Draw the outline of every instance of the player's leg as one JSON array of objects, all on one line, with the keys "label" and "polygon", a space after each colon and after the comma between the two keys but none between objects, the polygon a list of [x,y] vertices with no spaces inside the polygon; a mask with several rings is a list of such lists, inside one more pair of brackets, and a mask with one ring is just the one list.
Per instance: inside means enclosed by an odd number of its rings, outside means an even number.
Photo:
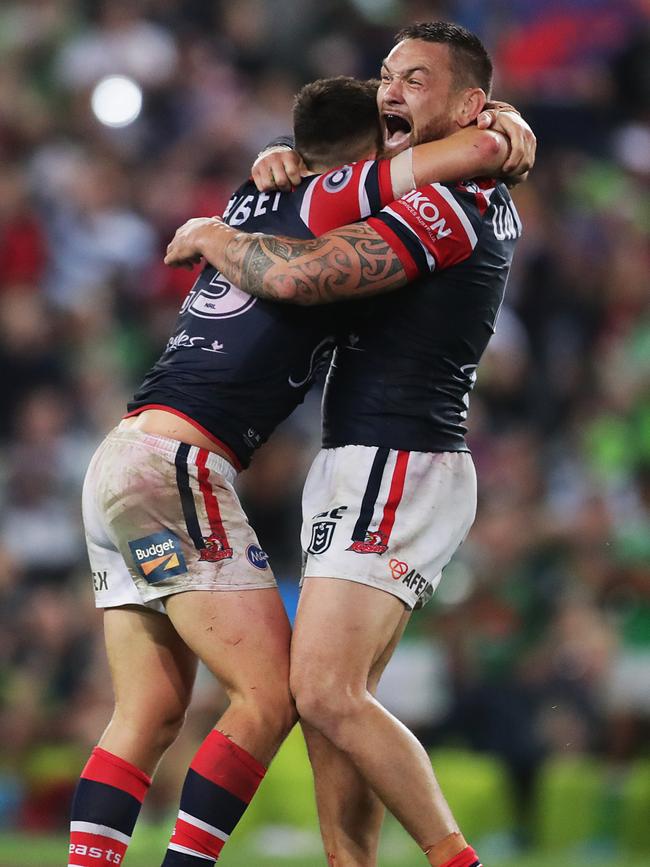
[{"label": "player's leg", "polygon": [[[233,485],[235,470],[222,457],[171,439],[121,427],[111,433],[91,464],[84,496],[84,513],[99,605],[104,605],[120,592],[134,593],[149,605],[164,607],[178,634],[224,685],[232,702],[220,725],[205,739],[191,765],[182,791],[180,814],[164,865],[201,865],[214,859],[254,793],[275,750],[295,720],[295,711],[288,687],[290,627],[265,556],[243,512]],[[123,560],[120,574],[108,559],[117,549]]]},{"label": "player's leg", "polygon": [[302,543],[307,556],[304,583],[292,647],[291,680],[300,715],[348,756],[380,798],[419,843],[433,865],[474,865],[475,856],[460,834],[437,783],[425,750],[411,733],[376,701],[368,689],[368,674],[398,626],[404,610],[422,606],[432,596],[443,569],[467,533],[475,515],[476,479],[470,455],[461,453],[432,453],[397,451],[381,447],[347,446],[323,450],[316,458],[304,485]]},{"label": "player's leg", "polygon": [[115,698],[114,711],[109,724],[84,769],[76,789],[72,804],[69,864],[79,867],[96,864],[100,856],[111,864],[123,860],[143,800],[158,762],[180,731],[190,699],[196,671],[196,657],[179,637],[167,617],[157,612],[133,606],[106,610],[104,614],[105,642]]},{"label": "player's leg", "polygon": [[300,716],[348,756],[383,802],[427,854],[431,865],[442,865],[465,849],[466,845],[436,780],[427,753],[411,732],[376,701],[367,689],[369,672],[385,648],[385,636],[394,634],[403,616],[404,606],[399,599],[381,590],[344,580],[311,577],[305,580],[295,626],[292,653],[291,683]]},{"label": "player's leg", "polygon": [[163,867],[196,865],[203,867],[217,859],[223,846],[251,800],[274,754],[296,721],[296,714],[288,683],[290,625],[277,588],[227,591],[193,591],[176,594],[167,600],[166,609],[177,630],[226,689],[231,704],[201,746],[191,763],[182,791],[179,814]]},{"label": "player's leg", "polygon": [[[384,805],[346,754],[341,751],[308,723],[301,722],[313,770],[320,829],[329,864],[333,867],[374,867],[377,862],[380,831],[385,811]],[[375,695],[381,676],[399,641],[410,616],[410,612],[406,611],[382,654],[371,668],[367,686],[369,693]]]},{"label": "player's leg", "polygon": [[122,757],[152,776],[163,753],[173,743],[181,729],[189,703],[197,667],[196,655],[188,647],[165,615],[145,608],[126,607],[106,610],[104,614],[104,633],[115,698],[114,713],[99,742],[100,747]]},{"label": "player's leg", "polygon": [[223,686],[230,700],[229,706],[218,722],[217,728],[227,737],[252,754],[258,762],[268,765],[296,720],[294,703],[290,693],[288,677],[291,628],[280,594],[275,587],[255,590],[221,591],[198,591],[175,594],[166,601],[166,610],[177,631]]}]

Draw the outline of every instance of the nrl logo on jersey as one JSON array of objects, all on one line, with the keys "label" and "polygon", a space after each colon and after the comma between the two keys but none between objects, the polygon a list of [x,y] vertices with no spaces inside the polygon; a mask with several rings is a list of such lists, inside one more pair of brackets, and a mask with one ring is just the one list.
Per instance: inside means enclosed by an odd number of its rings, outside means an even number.
[{"label": "nrl logo on jersey", "polygon": [[307,548],[307,552],[313,554],[321,554],[328,550],[331,544],[334,532],[337,525],[337,521],[341,521],[348,508],[345,504],[329,510],[324,511],[314,515],[314,522],[312,526],[312,533],[310,542]]},{"label": "nrl logo on jersey", "polygon": [[312,524],[312,533],[310,542],[307,548],[308,552],[314,554],[321,554],[328,550],[331,544],[336,525],[335,521],[326,521],[322,520]]},{"label": "nrl logo on jersey", "polygon": [[209,319],[222,319],[234,317],[242,314],[248,310],[255,304],[257,299],[234,285],[219,272],[213,270],[213,274],[208,283],[206,279],[210,272],[209,270],[201,275],[185,300],[181,309],[181,314],[187,312],[200,318]]}]

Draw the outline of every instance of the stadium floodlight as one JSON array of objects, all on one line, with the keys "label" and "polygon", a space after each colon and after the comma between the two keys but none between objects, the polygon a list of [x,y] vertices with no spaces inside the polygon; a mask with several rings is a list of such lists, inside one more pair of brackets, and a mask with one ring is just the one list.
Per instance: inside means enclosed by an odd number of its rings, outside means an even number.
[{"label": "stadium floodlight", "polygon": [[127,126],[136,120],[141,113],[143,98],[142,90],[138,83],[126,76],[120,75],[111,75],[101,79],[94,87],[91,98],[91,107],[96,118],[104,125],[115,128]]}]

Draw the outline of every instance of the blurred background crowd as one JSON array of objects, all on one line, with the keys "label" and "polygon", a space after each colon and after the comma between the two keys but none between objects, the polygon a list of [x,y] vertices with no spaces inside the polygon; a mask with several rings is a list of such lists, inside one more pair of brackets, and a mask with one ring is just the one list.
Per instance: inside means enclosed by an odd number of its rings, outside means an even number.
[{"label": "blurred background crowd", "polygon": [[[645,0],[236,0],[5,0],[0,6],[0,625],[0,828],[57,829],[65,826],[70,792],[85,757],[107,721],[112,702],[104,662],[100,618],[94,610],[80,517],[80,488],[89,457],[162,347],[192,275],[166,269],[161,258],[176,227],[191,216],[219,214],[264,144],[289,129],[292,94],[308,79],[339,74],[374,77],[398,27],[413,21],[448,17],[478,32],[496,60],[495,96],[515,103],[538,134],[538,162],[528,182],[513,192],[524,226],[496,335],[482,363],[470,411],[470,440],[479,476],[479,512],[469,538],[446,571],[435,601],[415,618],[383,686],[383,697],[429,746],[475,751],[494,757],[514,792],[513,824],[524,844],[538,833],[535,805],[546,770],[561,757],[598,769],[591,832],[595,839],[616,840],[631,778],[647,769],[650,710],[650,94],[650,4]],[[319,396],[316,392],[263,450],[237,484],[291,608],[297,594],[301,484],[319,441]],[[223,697],[207,677],[201,677],[182,753],[212,724]],[[95,87],[105,76],[122,74],[137,85],[119,103],[133,102],[132,118],[114,118]],[[168,810],[181,775],[170,758],[152,795],[152,810]]]}]

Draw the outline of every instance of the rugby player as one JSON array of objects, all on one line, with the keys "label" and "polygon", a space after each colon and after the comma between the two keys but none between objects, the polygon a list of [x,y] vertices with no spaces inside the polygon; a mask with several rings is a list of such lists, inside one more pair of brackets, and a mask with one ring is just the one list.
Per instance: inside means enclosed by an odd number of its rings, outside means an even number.
[{"label": "rugby player", "polygon": [[[73,800],[69,864],[84,867],[98,860],[121,864],[143,799],[160,758],[179,732],[191,694],[198,657],[224,685],[231,704],[193,758],[183,789],[178,820],[163,864],[169,867],[214,861],[253,795],[275,751],[296,719],[288,687],[289,625],[267,561],[234,493],[232,481],[273,428],[302,400],[321,357],[333,343],[331,322],[320,311],[284,308],[246,296],[211,267],[205,269],[186,298],[167,348],[128,406],[127,416],[100,446],[91,463],[84,487],[83,510],[97,606],[105,609],[104,630],[116,701],[113,716],[83,771]],[[263,195],[249,181],[232,199],[224,215],[231,224],[250,230],[283,231],[306,239],[339,223],[366,217],[409,186],[402,167],[362,159],[376,154],[380,139],[374,87],[345,78],[307,86],[296,101],[295,139],[314,171],[361,159],[351,167],[307,179],[295,195]],[[439,178],[460,176],[444,148]],[[466,157],[494,151],[479,133]]]},{"label": "rugby player", "polygon": [[[465,439],[467,403],[481,356],[494,329],[521,223],[505,185],[478,174],[462,183],[422,185],[366,221],[331,231],[312,241],[245,234],[217,219],[184,226],[169,247],[165,262],[183,266],[202,256],[236,285],[259,298],[309,305],[375,295],[371,302],[353,305],[345,339],[338,346],[329,373],[324,402],[323,447],[309,473],[304,492],[302,544],[307,559],[291,651],[291,687],[301,719],[314,731],[308,738],[330,863],[343,866],[375,863],[353,819],[346,827],[345,815],[366,782],[415,839],[435,867],[479,867],[478,857],[462,836],[438,786],[425,750],[408,730],[377,702],[368,686],[371,671],[391,655],[413,608],[423,605],[432,596],[442,571],[473,523],[476,504],[476,475]],[[437,22],[406,27],[383,64],[378,97],[386,150],[401,151],[419,183],[417,151],[410,147],[428,139],[442,139],[468,127],[479,116],[491,87],[492,63],[477,37],[455,25]],[[414,281],[404,292],[386,294]],[[355,781],[350,763],[360,772]]]}]

